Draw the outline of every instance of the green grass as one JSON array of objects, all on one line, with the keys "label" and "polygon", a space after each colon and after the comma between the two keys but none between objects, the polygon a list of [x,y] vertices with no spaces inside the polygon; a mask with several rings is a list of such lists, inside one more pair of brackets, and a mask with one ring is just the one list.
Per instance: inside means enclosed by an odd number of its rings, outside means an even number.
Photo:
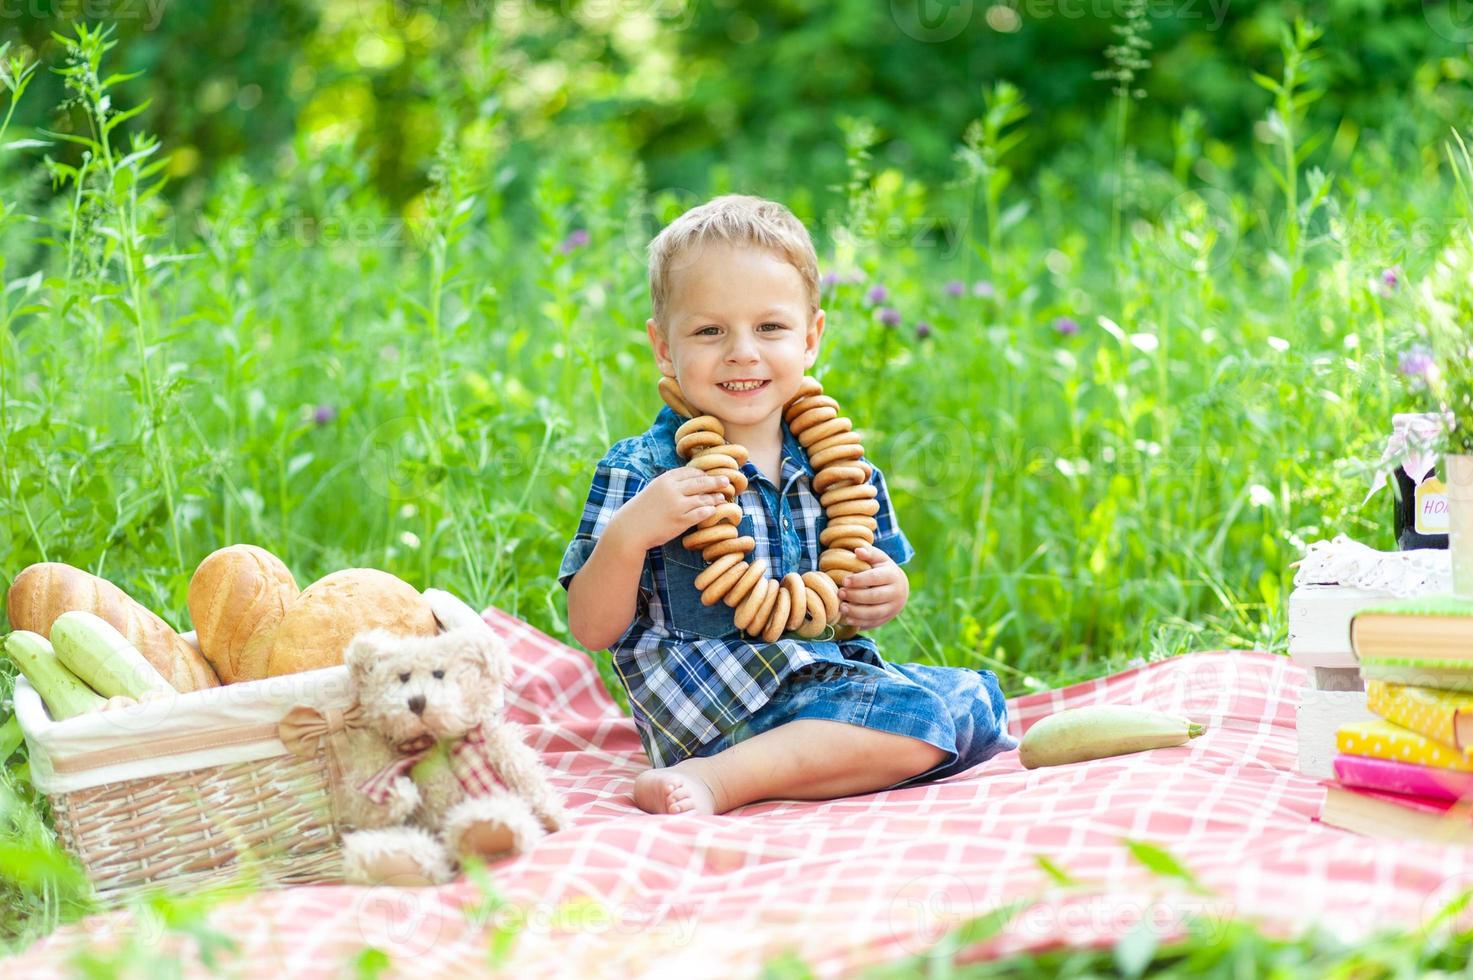
[{"label": "green grass", "polygon": [[[1393,411],[1427,407],[1394,370],[1420,319],[1417,288],[1458,229],[1441,148],[1384,143],[1373,133],[1304,133],[1296,79],[1274,82],[1283,109],[1258,168],[1201,144],[1200,117],[1184,114],[1177,161],[1131,159],[1107,132],[1036,173],[1012,174],[1008,153],[1031,125],[1016,92],[992,90],[978,124],[958,145],[956,179],[934,187],[871,163],[875,133],[860,119],[845,124],[850,174],[838,211],[804,215],[821,245],[830,326],[816,374],[848,409],[890,481],[899,520],[916,547],[909,609],[877,635],[887,658],[992,667],[1012,696],[1103,674],[1129,664],[1207,648],[1283,649],[1290,565],[1307,541],[1341,532],[1391,548],[1389,497],[1358,507]],[[479,136],[445,141],[432,185],[402,213],[390,212],[371,189],[368,164],[345,147],[304,141],[275,178],[229,167],[202,202],[171,203],[159,192],[166,149],[113,123],[130,107],[110,104],[104,38],[83,33],[65,70],[80,126],[70,135],[30,133],[0,152],[0,481],[0,580],[39,560],[64,561],[106,576],[183,630],[190,573],[217,546],[250,541],[280,555],[303,584],[344,566],[373,566],[501,608],[570,643],[556,571],[598,459],[613,441],[644,429],[660,406],[647,342],[643,244],[690,200],[644,187],[641,169],[607,132],[571,127],[548,144],[535,173],[506,173],[497,106],[447,125]],[[1409,933],[1347,951],[1321,936],[1278,942],[1236,926],[1227,937],[1156,949],[1137,937],[1106,953],[1063,953],[955,970],[1081,976],[1110,973],[1416,975],[1466,962],[1466,947]],[[18,949],[91,908],[84,882],[55,845],[21,750],[0,780],[0,948]],[[204,926],[202,902],[174,897],[143,906],[147,916],[227,957],[230,943]],[[157,968],[157,949],[126,947],[115,961],[78,961],[83,972]],[[885,328],[867,292],[883,284],[903,323]],[[1311,65],[1312,31],[1286,40],[1286,58]],[[11,61],[6,112],[24,95],[24,65]],[[87,163],[58,164],[60,141],[82,142]],[[947,976],[945,956],[902,968]],[[353,968],[372,975],[385,959],[367,949]],[[607,661],[594,657],[611,691],[623,697]],[[776,963],[773,975],[803,975],[802,964]]]}]

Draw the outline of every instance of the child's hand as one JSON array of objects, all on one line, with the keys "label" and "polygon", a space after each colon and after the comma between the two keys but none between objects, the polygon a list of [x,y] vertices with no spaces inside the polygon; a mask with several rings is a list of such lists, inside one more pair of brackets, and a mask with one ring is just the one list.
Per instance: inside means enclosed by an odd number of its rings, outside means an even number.
[{"label": "child's hand", "polygon": [[716,506],[729,499],[722,491],[722,487],[730,487],[730,480],[723,476],[712,476],[693,466],[684,466],[666,471],[653,479],[617,511],[614,519],[622,533],[642,551],[660,546],[716,512]]},{"label": "child's hand", "polygon": [[886,552],[872,546],[856,549],[856,554],[871,565],[869,569],[848,575],[839,591],[842,621],[863,630],[875,628],[891,620],[900,613],[908,599],[908,577]]}]

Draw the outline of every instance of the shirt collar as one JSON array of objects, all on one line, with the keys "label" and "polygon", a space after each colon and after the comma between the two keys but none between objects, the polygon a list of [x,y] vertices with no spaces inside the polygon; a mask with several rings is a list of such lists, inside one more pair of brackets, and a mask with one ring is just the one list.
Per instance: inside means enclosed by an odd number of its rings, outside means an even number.
[{"label": "shirt collar", "polygon": [[[675,448],[675,433],[686,420],[667,406],[663,405],[651,430],[655,453],[662,469],[675,468],[686,464],[678,455]],[[783,454],[795,464],[801,473],[812,479],[815,474],[808,460],[807,454],[798,440],[792,433],[785,419],[780,422],[783,439]],[[742,468],[750,476],[761,475],[750,459]]]}]

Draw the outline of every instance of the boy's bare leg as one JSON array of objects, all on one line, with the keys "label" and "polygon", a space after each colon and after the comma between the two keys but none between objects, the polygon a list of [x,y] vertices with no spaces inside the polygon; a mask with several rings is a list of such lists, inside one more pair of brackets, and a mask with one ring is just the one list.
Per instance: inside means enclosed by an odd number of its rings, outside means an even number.
[{"label": "boy's bare leg", "polygon": [[800,719],[758,734],[708,758],[693,757],[671,767],[647,770],[636,778],[634,796],[638,806],[650,813],[721,813],[753,801],[768,799],[831,799],[879,790],[930,769],[946,757],[942,750],[918,739],[827,720]]}]

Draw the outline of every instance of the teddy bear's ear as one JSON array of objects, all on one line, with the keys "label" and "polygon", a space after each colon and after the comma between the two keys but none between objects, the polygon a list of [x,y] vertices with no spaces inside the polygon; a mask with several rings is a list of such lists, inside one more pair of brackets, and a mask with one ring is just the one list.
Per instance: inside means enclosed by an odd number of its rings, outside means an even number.
[{"label": "teddy bear's ear", "polygon": [[510,679],[509,665],[501,639],[483,624],[461,628],[465,638],[466,648],[474,658],[477,664],[485,673],[488,679],[499,685],[505,685]]},{"label": "teddy bear's ear", "polygon": [[373,666],[382,656],[382,651],[378,644],[379,630],[370,630],[355,635],[349,643],[344,654],[344,661],[348,668],[351,676],[356,679],[366,676]]}]

